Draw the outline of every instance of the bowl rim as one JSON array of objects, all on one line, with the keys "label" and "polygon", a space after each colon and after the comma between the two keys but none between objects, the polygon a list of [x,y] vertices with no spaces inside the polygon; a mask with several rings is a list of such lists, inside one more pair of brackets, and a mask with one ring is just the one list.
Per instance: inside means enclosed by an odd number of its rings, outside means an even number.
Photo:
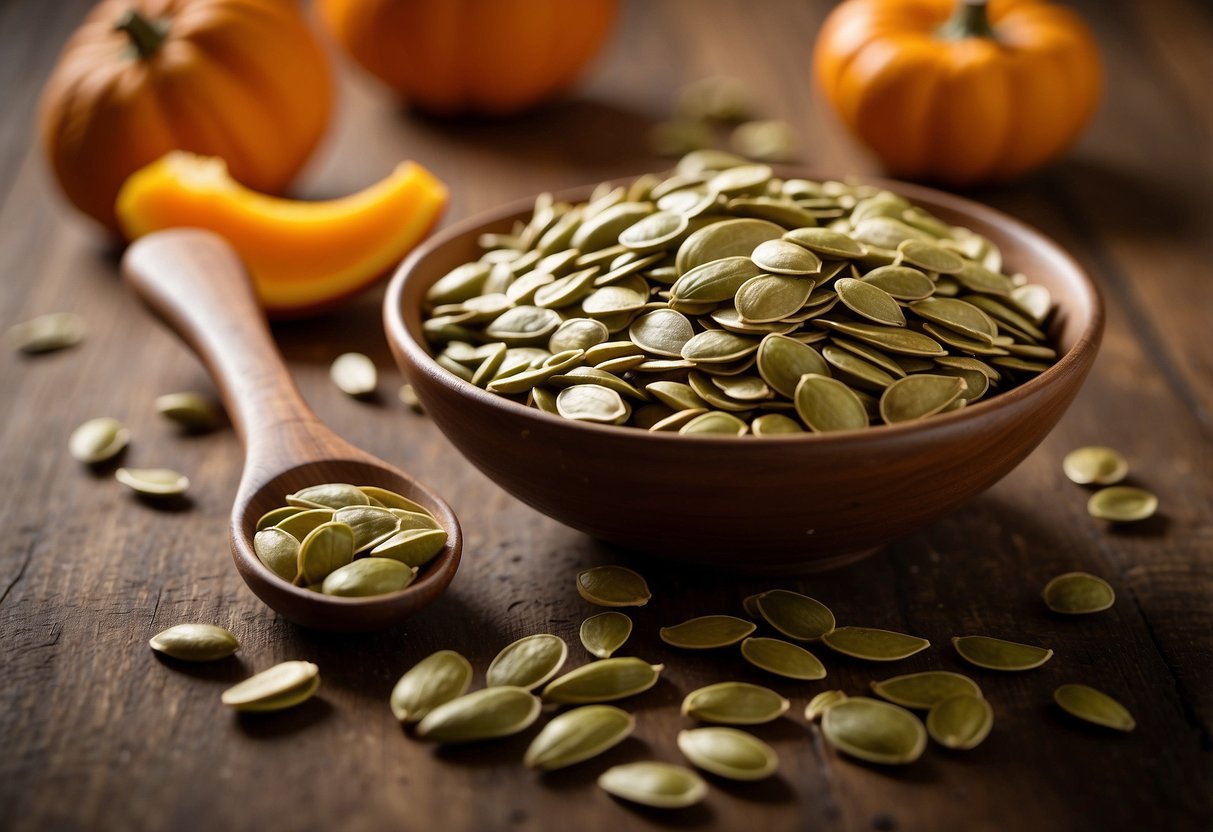
[{"label": "bowl rim", "polygon": [[[957,410],[897,424],[871,424],[863,428],[823,433],[807,432],[761,437],[761,445],[776,448],[804,443],[828,444],[837,447],[944,432],[984,418],[987,414],[1039,396],[1072,370],[1085,377],[1097,354],[1105,324],[1106,312],[1100,289],[1074,257],[1050,237],[1029,224],[985,204],[930,187],[877,176],[855,175],[840,177],[809,168],[774,165],[777,177],[845,181],[882,187],[916,202],[934,203],[956,213],[970,215],[987,225],[1007,229],[1007,236],[1030,241],[1070,272],[1087,299],[1089,317],[1070,349],[1043,372],[1012,389]],[[484,406],[517,417],[538,419],[541,424],[596,435],[656,442],[703,443],[709,446],[751,447],[756,437],[706,434],[687,435],[565,419],[479,388],[438,365],[426,344],[413,337],[406,322],[401,300],[417,265],[451,240],[492,224],[498,224],[533,210],[537,195],[512,200],[493,209],[476,213],[434,233],[402,260],[390,279],[383,302],[383,323],[388,340],[406,354],[411,362],[435,382]],[[604,182],[553,190],[554,199],[575,202],[586,200],[591,190]],[[627,185],[645,172],[606,180],[605,185]]]}]

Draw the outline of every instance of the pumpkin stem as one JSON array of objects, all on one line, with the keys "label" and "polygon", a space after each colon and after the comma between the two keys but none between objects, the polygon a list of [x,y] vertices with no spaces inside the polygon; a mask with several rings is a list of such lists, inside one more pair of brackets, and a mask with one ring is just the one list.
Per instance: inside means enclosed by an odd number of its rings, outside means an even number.
[{"label": "pumpkin stem", "polygon": [[989,20],[987,8],[987,0],[959,0],[956,10],[950,20],[937,30],[937,36],[945,40],[961,40],[972,37],[996,39],[995,31]]},{"label": "pumpkin stem", "polygon": [[129,38],[131,48],[138,59],[148,59],[157,52],[167,37],[169,28],[166,20],[150,20],[137,9],[129,9],[113,25],[113,30],[125,32]]}]

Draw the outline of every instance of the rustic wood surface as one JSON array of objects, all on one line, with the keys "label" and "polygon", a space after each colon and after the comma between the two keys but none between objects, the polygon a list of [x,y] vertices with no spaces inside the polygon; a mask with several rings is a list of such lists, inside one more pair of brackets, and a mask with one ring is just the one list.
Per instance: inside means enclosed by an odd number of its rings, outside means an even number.
[{"label": "rustic wood surface", "polygon": [[[777,584],[811,593],[833,607],[840,620],[928,636],[935,647],[887,669],[826,656],[827,680],[793,684],[761,677],[734,657],[678,653],[658,641],[656,627],[708,612],[738,612],[742,596],[774,584],[629,558],[561,526],[511,499],[461,459],[429,421],[402,406],[379,318],[380,287],[331,317],[273,328],[305,400],[345,438],[423,479],[455,507],[466,533],[463,565],[446,595],[411,621],[371,636],[329,636],[302,630],[279,619],[242,584],[227,550],[226,521],[241,467],[241,447],[231,429],[183,437],[154,414],[153,398],[178,389],[215,390],[201,365],[119,282],[116,256],[55,195],[32,135],[37,92],[87,0],[0,3],[0,276],[0,325],[61,309],[85,316],[90,336],[79,348],[43,356],[0,355],[0,830],[615,830],[674,826],[708,829],[980,830],[1207,829],[1213,821],[1213,327],[1213,94],[1213,12],[1201,0],[1075,0],[1100,38],[1109,86],[1097,120],[1064,162],[1023,183],[969,194],[1038,227],[1070,250],[1101,285],[1110,316],[1101,356],[1078,401],[1043,445],[1004,481],[948,518],[844,571]],[[834,122],[809,84],[810,45],[830,1],[637,0],[628,5],[608,46],[572,99],[507,123],[434,121],[402,110],[376,85],[342,65],[342,105],[330,139],[296,190],[307,198],[342,194],[377,179],[401,158],[419,159],[451,186],[447,223],[520,196],[665,166],[645,148],[647,126],[667,116],[679,85],[711,73],[735,74],[761,89],[764,114],[789,120],[805,138],[804,162],[841,173],[879,170]],[[435,748],[410,739],[388,712],[387,694],[402,671],[439,647],[463,651],[482,674],[497,649],[521,635],[550,630],[571,642],[571,665],[585,661],[576,628],[593,610],[575,594],[573,575],[590,564],[633,564],[649,576],[655,601],[635,613],[636,631],[627,651],[668,665],[661,683],[627,704],[639,716],[636,735],[597,761],[543,777],[523,769],[519,758],[534,732],[475,748]],[[802,717],[807,698],[830,686],[859,694],[873,678],[930,668],[964,670],[947,641],[960,633],[989,633],[1052,646],[1056,658],[1030,674],[975,673],[997,715],[989,740],[969,754],[930,748],[917,764],[893,771],[840,757]],[[679,701],[688,690],[729,677],[771,684],[794,701],[789,717],[755,730],[781,754],[780,775],[755,786],[716,781],[703,805],[681,812],[636,811],[598,791],[593,780],[607,765],[648,757],[678,762]],[[90,471],[67,456],[66,437],[79,422],[104,413],[126,421],[135,436],[124,463],[179,468],[194,480],[188,502],[169,511],[130,498],[106,470]],[[1061,476],[1060,457],[1088,442],[1118,446],[1132,463],[1132,480],[1159,493],[1161,514],[1140,525],[1115,530],[1086,516],[1086,491]],[[221,689],[286,658],[317,661],[324,680],[319,697],[292,711],[254,719],[236,718],[218,703]],[[186,620],[227,625],[244,645],[235,658],[199,668],[158,660],[145,644],[156,631]],[[1047,614],[1038,593],[1050,576],[1079,568],[1105,576],[1119,594],[1111,611],[1073,621]],[[1076,726],[1050,703],[1054,686],[1081,680],[1117,696],[1139,720],[1128,736]],[[345,398],[328,380],[328,362],[348,349],[369,353],[381,369],[380,397],[366,403]]]}]

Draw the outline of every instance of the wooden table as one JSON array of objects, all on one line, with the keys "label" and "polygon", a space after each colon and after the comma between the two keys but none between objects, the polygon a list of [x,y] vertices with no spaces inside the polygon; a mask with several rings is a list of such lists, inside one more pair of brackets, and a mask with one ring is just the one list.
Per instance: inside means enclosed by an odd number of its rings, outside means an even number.
[{"label": "wooden table", "polygon": [[[529,510],[465,463],[429,421],[396,401],[400,381],[380,329],[381,286],[329,318],[275,326],[275,334],[307,402],[345,437],[430,482],[459,512],[467,537],[463,565],[447,595],[417,617],[390,631],[346,638],[304,631],[276,617],[243,586],[227,553],[226,522],[242,455],[230,429],[184,438],[152,411],[157,394],[213,388],[201,366],[119,283],[114,253],[56,197],[32,136],[32,110],[58,48],[88,2],[0,4],[0,84],[6,103],[0,130],[0,322],[5,326],[47,311],[73,310],[88,319],[89,337],[78,349],[37,357],[0,355],[0,828],[7,830],[608,830],[633,828],[919,830],[1207,829],[1213,817],[1213,602],[1212,327],[1213,108],[1210,7],[1192,0],[1074,2],[1095,28],[1107,64],[1108,90],[1096,121],[1064,162],[1020,184],[970,194],[1040,228],[1070,250],[1102,287],[1110,316],[1101,355],[1082,393],[1058,428],[1015,473],[953,515],[854,567],[802,580],[739,579],[627,557]],[[520,196],[668,165],[646,149],[646,128],[669,115],[678,86],[710,73],[734,74],[759,88],[763,114],[788,120],[804,137],[803,161],[825,171],[872,173],[879,168],[835,123],[809,85],[810,44],[830,2],[637,1],[627,6],[611,42],[573,99],[509,122],[442,122],[403,112],[379,87],[342,65],[343,102],[330,139],[297,190],[307,198],[344,194],[377,179],[401,158],[418,158],[451,186],[448,223]],[[524,770],[519,759],[534,732],[478,747],[436,748],[410,739],[389,714],[386,697],[401,672],[439,647],[461,650],[482,673],[499,648],[525,634],[549,630],[571,643],[570,667],[587,659],[576,639],[579,622],[594,611],[573,590],[578,569],[627,562],[649,576],[655,601],[636,612],[631,652],[668,666],[660,685],[626,704],[638,715],[636,736],[598,760],[546,777]],[[975,672],[997,716],[989,740],[969,754],[930,748],[917,764],[896,770],[857,763],[834,752],[802,715],[809,696],[832,686],[858,695],[872,679],[929,668],[965,670],[947,642],[958,633],[989,633],[1052,646],[1057,656],[1034,673]],[[738,612],[742,596],[777,585],[807,592],[829,603],[842,621],[922,634],[936,646],[889,669],[825,657],[831,675],[820,683],[785,683],[746,667],[737,658],[680,654],[657,640],[657,627],[709,612]],[[780,775],[755,786],[714,781],[704,804],[683,812],[636,811],[598,791],[594,779],[607,765],[646,758],[678,761],[679,702],[688,690],[728,677],[771,684],[794,702],[788,717],[755,730],[779,751]],[[104,413],[122,419],[134,433],[125,464],[179,468],[194,480],[185,510],[165,511],[131,498],[106,470],[91,472],[66,454],[66,436],[83,420]],[[1129,457],[1133,481],[1158,493],[1162,510],[1149,522],[1114,530],[1086,515],[1087,492],[1062,477],[1061,456],[1087,443],[1112,444]],[[325,680],[318,698],[295,710],[263,718],[239,719],[220,705],[218,693],[237,680],[286,658],[317,661]],[[196,668],[158,660],[145,644],[153,633],[185,620],[226,625],[243,643],[237,658]],[[1074,621],[1048,615],[1038,596],[1048,578],[1071,569],[1102,574],[1118,591],[1111,611]],[[1077,726],[1050,702],[1054,687],[1081,680],[1117,696],[1138,718],[1128,736]],[[378,400],[349,400],[328,381],[328,363],[347,349],[369,353],[382,371]]]}]

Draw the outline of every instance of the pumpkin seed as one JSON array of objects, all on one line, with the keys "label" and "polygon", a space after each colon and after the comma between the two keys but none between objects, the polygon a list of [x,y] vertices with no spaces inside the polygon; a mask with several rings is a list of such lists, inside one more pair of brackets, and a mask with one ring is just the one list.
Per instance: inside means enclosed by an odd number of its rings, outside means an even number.
[{"label": "pumpkin seed", "polygon": [[920,757],[926,746],[927,732],[921,721],[912,713],[898,706],[866,697],[852,697],[828,707],[822,715],[822,731],[827,740],[838,749],[856,758],[870,762],[889,765],[912,763]]},{"label": "pumpkin seed", "polygon": [[684,698],[681,708],[682,715],[710,722],[728,724],[759,724],[769,722],[783,715],[790,706],[790,702],[772,690],[762,686],[741,682],[722,682],[702,687],[690,693]]},{"label": "pumpkin seed", "polygon": [[896,326],[905,326],[906,319],[896,299],[875,284],[848,277],[835,280],[834,289],[838,294],[840,301],[856,314],[875,323]]},{"label": "pumpkin seed", "polygon": [[409,669],[397,682],[390,695],[390,706],[393,714],[401,723],[413,723],[420,720],[436,707],[457,698],[465,693],[470,684],[473,672],[471,664],[460,654],[451,650],[441,650],[426,657]]},{"label": "pumpkin seed", "polygon": [[750,431],[757,436],[783,436],[804,432],[803,428],[794,420],[777,412],[759,416],[750,423]]},{"label": "pumpkin seed", "polygon": [[591,654],[601,659],[608,658],[626,642],[632,631],[632,620],[626,615],[616,611],[609,611],[589,617],[582,622],[579,633],[582,644]]},{"label": "pumpkin seed", "polygon": [[961,693],[942,700],[931,707],[926,720],[926,729],[931,738],[945,747],[958,750],[969,750],[976,747],[988,736],[993,724],[993,712],[988,702],[977,694]]},{"label": "pumpkin seed", "polygon": [[794,229],[784,234],[782,238],[801,246],[817,254],[827,257],[848,259],[862,256],[865,252],[864,246],[845,234],[825,228],[810,227]]},{"label": "pumpkin seed", "polygon": [[320,682],[318,665],[304,661],[287,661],[274,666],[255,675],[224,691],[221,696],[221,703],[238,711],[263,712],[280,710],[295,706],[307,700],[318,690]]},{"label": "pumpkin seed", "polygon": [[325,578],[337,569],[350,563],[354,560],[355,546],[354,532],[347,524],[336,522],[329,522],[319,526],[311,532],[301,541],[298,558],[299,576],[303,583],[308,585],[323,582]]},{"label": "pumpkin seed", "polygon": [[833,650],[842,654],[870,661],[895,661],[905,658],[929,647],[931,643],[925,639],[897,632],[880,629],[860,627],[838,627],[822,636],[822,641]]},{"label": "pumpkin seed", "polygon": [[1149,518],[1156,512],[1158,505],[1158,498],[1150,492],[1140,488],[1125,486],[1111,486],[1095,492],[1088,501],[1088,513],[1093,517],[1114,522],[1135,522]]},{"label": "pumpkin seed", "polygon": [[286,496],[285,500],[290,505],[314,509],[328,509],[337,510],[348,506],[369,505],[369,497],[361,488],[345,483],[327,483],[306,488]]},{"label": "pumpkin seed", "polygon": [[114,458],[129,444],[130,432],[117,420],[110,417],[97,417],[84,422],[72,432],[68,444],[70,454],[79,461],[88,464],[97,464]]},{"label": "pumpkin seed", "polygon": [[676,358],[680,358],[683,346],[694,334],[694,329],[689,319],[681,313],[667,308],[661,308],[641,315],[633,321],[628,330],[629,339],[646,352],[655,355]]},{"label": "pumpkin seed", "polygon": [[994,670],[1013,671],[1029,670],[1041,666],[1054,655],[1051,649],[1038,647],[985,636],[966,636],[964,637],[953,637],[952,642],[958,653],[967,661],[976,666]]},{"label": "pumpkin seed", "polygon": [[[749,258],[755,248],[764,241],[780,238],[785,232],[781,226],[766,220],[749,218],[719,220],[693,232],[680,246],[676,256],[676,266],[683,275],[704,264],[732,257],[739,257],[753,265]],[[727,299],[727,295],[718,300]]]},{"label": "pumpkin seed", "polygon": [[615,766],[604,772],[597,780],[599,787],[613,796],[642,805],[655,808],[684,808],[700,802],[707,793],[707,784],[696,774],[688,768],[667,763],[644,761]]},{"label": "pumpkin seed", "polygon": [[635,726],[635,717],[618,708],[608,705],[586,705],[568,711],[553,718],[532,741],[524,756],[524,764],[529,768],[549,771],[564,768],[594,757],[617,745],[631,735]]},{"label": "pumpkin seed", "polygon": [[786,336],[772,333],[765,336],[759,345],[756,365],[760,376],[774,390],[791,399],[795,398],[797,385],[805,374],[830,375],[828,364],[817,350]]},{"label": "pumpkin seed", "polygon": [[284,518],[274,527],[300,540],[304,538],[317,527],[333,519],[335,512],[330,509],[305,509]]},{"label": "pumpkin seed", "polygon": [[908,306],[918,317],[954,331],[965,337],[980,341],[991,341],[998,333],[998,327],[985,312],[975,306],[957,298],[939,298],[934,297],[921,300],[911,301]]},{"label": "pumpkin seed", "polygon": [[1129,469],[1127,461],[1121,454],[1114,449],[1102,446],[1086,446],[1070,452],[1064,457],[1062,465],[1064,473],[1071,481],[1081,485],[1093,484],[1102,485],[1113,485],[1120,482],[1127,476]]},{"label": "pumpkin seed", "polygon": [[741,781],[753,781],[763,779],[774,773],[778,767],[777,753],[766,743],[749,733],[737,729],[725,727],[704,727],[679,731],[677,738],[678,747],[693,765],[718,776]]},{"label": "pumpkin seed", "polygon": [[179,660],[198,662],[212,661],[228,657],[237,651],[240,645],[235,636],[227,630],[216,625],[193,623],[182,623],[169,628],[157,634],[149,640],[149,646],[155,651]]},{"label": "pumpkin seed", "polygon": [[157,397],[154,404],[156,411],[163,416],[191,431],[206,431],[214,428],[220,422],[220,412],[210,398],[195,392],[181,392],[167,394]]},{"label": "pumpkin seed", "polygon": [[941,412],[965,392],[967,384],[963,378],[923,373],[918,373],[896,380],[885,389],[880,398],[880,416],[888,425],[918,419]]},{"label": "pumpkin seed", "polygon": [[512,686],[531,690],[553,678],[567,659],[568,648],[563,639],[551,634],[535,634],[517,640],[501,650],[489,665],[486,675],[486,686]]},{"label": "pumpkin seed", "polygon": [[698,414],[679,428],[678,433],[683,434],[712,434],[738,436],[745,434],[748,430],[748,426],[745,422],[730,414],[716,411]]},{"label": "pumpkin seed", "polygon": [[299,540],[280,528],[270,527],[255,533],[253,542],[254,552],[262,562],[276,575],[286,581],[293,582],[298,574],[298,567],[300,544]]},{"label": "pumpkin seed", "polygon": [[578,384],[562,389],[557,396],[556,405],[559,415],[570,420],[607,424],[614,424],[626,418],[631,410],[616,391],[598,384]]},{"label": "pumpkin seed", "polygon": [[306,510],[299,507],[289,506],[283,506],[269,511],[262,515],[259,519],[256,525],[256,531],[261,531],[276,526],[282,521],[291,516],[301,513]]},{"label": "pumpkin seed", "polygon": [[791,638],[804,641],[816,641],[835,628],[835,616],[823,603],[804,595],[781,589],[775,589],[762,594],[756,600],[756,607],[763,618],[779,632]]},{"label": "pumpkin seed", "polygon": [[416,529],[404,529],[390,536],[370,549],[371,557],[392,559],[411,567],[421,567],[434,558],[446,546],[447,534],[443,529],[420,528]]},{"label": "pumpkin seed", "polygon": [[391,509],[399,509],[413,512],[428,513],[427,509],[421,505],[395,492],[375,486],[359,486],[358,488],[366,498],[378,500],[385,507]]},{"label": "pumpkin seed", "polygon": [[1128,732],[1135,728],[1135,720],[1126,708],[1114,699],[1094,688],[1085,685],[1072,683],[1059,686],[1054,693],[1054,700],[1063,710],[1081,720],[1117,730]]},{"label": "pumpkin seed", "polygon": [[810,373],[802,376],[795,390],[795,405],[797,414],[809,429],[816,432],[827,432],[858,429],[868,426],[868,413],[860,400],[851,389],[841,382],[824,375]]},{"label": "pumpkin seed", "polygon": [[907,239],[898,245],[897,249],[901,256],[901,261],[921,268],[927,271],[950,274],[961,271],[964,266],[964,259],[955,253],[932,243],[917,239]]},{"label": "pumpkin seed", "polygon": [[637,658],[629,657],[600,659],[572,670],[548,683],[543,692],[543,698],[549,702],[581,704],[612,701],[641,693],[655,685],[663,669],[663,665],[651,665]]},{"label": "pumpkin seed", "polygon": [[840,380],[854,387],[881,393],[897,379],[879,367],[849,351],[833,345],[825,345],[821,351],[822,355],[832,368],[832,372]]},{"label": "pumpkin seed", "polygon": [[721,330],[707,330],[691,337],[683,346],[681,355],[684,359],[698,363],[720,363],[732,361],[743,357],[757,350],[759,342],[752,338]]},{"label": "pumpkin seed", "polygon": [[134,469],[120,468],[115,471],[115,479],[142,496],[153,497],[169,497],[183,495],[190,485],[188,477],[170,469]]},{"label": "pumpkin seed", "polygon": [[355,352],[349,352],[336,357],[330,368],[330,376],[337,387],[348,395],[354,397],[368,396],[374,392],[377,385],[377,370],[370,358],[363,354]]},{"label": "pumpkin seed", "polygon": [[813,281],[801,277],[773,274],[762,274],[748,280],[738,288],[734,298],[736,308],[743,321],[753,323],[777,322],[799,311],[808,299],[813,289]]},{"label": "pumpkin seed", "polygon": [[727,615],[709,615],[691,619],[674,626],[660,628],[661,640],[673,646],[690,649],[711,649],[739,643],[753,632],[756,626],[753,622]]},{"label": "pumpkin seed", "polygon": [[593,568],[580,572],[577,576],[577,589],[582,598],[591,603],[608,607],[643,606],[651,599],[651,593],[644,578],[636,572],[621,566],[608,565]]},{"label": "pumpkin seed", "polygon": [[928,276],[913,268],[889,265],[873,269],[859,279],[863,282],[881,289],[893,298],[910,301],[919,300],[930,297],[935,289],[935,284]]},{"label": "pumpkin seed", "polygon": [[14,349],[29,354],[37,354],[59,350],[73,346],[83,339],[86,328],[83,317],[73,313],[47,313],[11,326],[8,331],[8,338]]},{"label": "pumpkin seed", "polygon": [[750,256],[752,260],[762,271],[773,274],[796,275],[810,275],[820,273],[822,265],[821,259],[812,252],[803,247],[782,239],[767,240],[755,247]]},{"label": "pumpkin seed", "polygon": [[962,694],[980,697],[981,691],[977,684],[968,677],[961,674],[947,671],[928,671],[898,676],[886,680],[871,682],[871,688],[880,697],[903,707],[914,709],[929,709],[943,700]]},{"label": "pumpkin seed", "polygon": [[434,707],[417,723],[415,734],[418,738],[444,743],[472,742],[509,736],[525,730],[537,719],[541,709],[541,701],[524,688],[502,686],[486,688],[462,695]]},{"label": "pumpkin seed", "polygon": [[354,534],[354,544],[356,553],[372,548],[386,540],[398,531],[401,520],[388,509],[371,506],[352,506],[339,509],[333,513],[333,521],[349,525]]},{"label": "pumpkin seed", "polygon": [[817,694],[809,700],[805,710],[805,718],[811,722],[818,720],[829,708],[848,699],[847,695],[842,690],[828,690]]},{"label": "pumpkin seed", "polygon": [[886,351],[906,355],[930,357],[946,355],[946,350],[936,341],[926,335],[904,328],[883,326],[872,324],[838,322],[825,319],[817,319],[817,325],[838,332],[865,343]]},{"label": "pumpkin seed", "polygon": [[789,678],[801,680],[815,680],[823,678],[827,675],[826,669],[814,655],[800,646],[778,639],[758,637],[745,638],[741,645],[741,653],[746,660],[755,666],[774,674]]},{"label": "pumpkin seed", "polygon": [[1106,581],[1088,573],[1082,572],[1072,572],[1059,575],[1049,581],[1041,595],[1051,611],[1067,614],[1086,614],[1106,610],[1113,605],[1115,598],[1114,590]]},{"label": "pumpkin seed", "polygon": [[553,333],[549,339],[548,348],[553,354],[569,350],[587,350],[591,347],[607,342],[610,333],[602,322],[589,318],[572,318],[564,321]]}]

